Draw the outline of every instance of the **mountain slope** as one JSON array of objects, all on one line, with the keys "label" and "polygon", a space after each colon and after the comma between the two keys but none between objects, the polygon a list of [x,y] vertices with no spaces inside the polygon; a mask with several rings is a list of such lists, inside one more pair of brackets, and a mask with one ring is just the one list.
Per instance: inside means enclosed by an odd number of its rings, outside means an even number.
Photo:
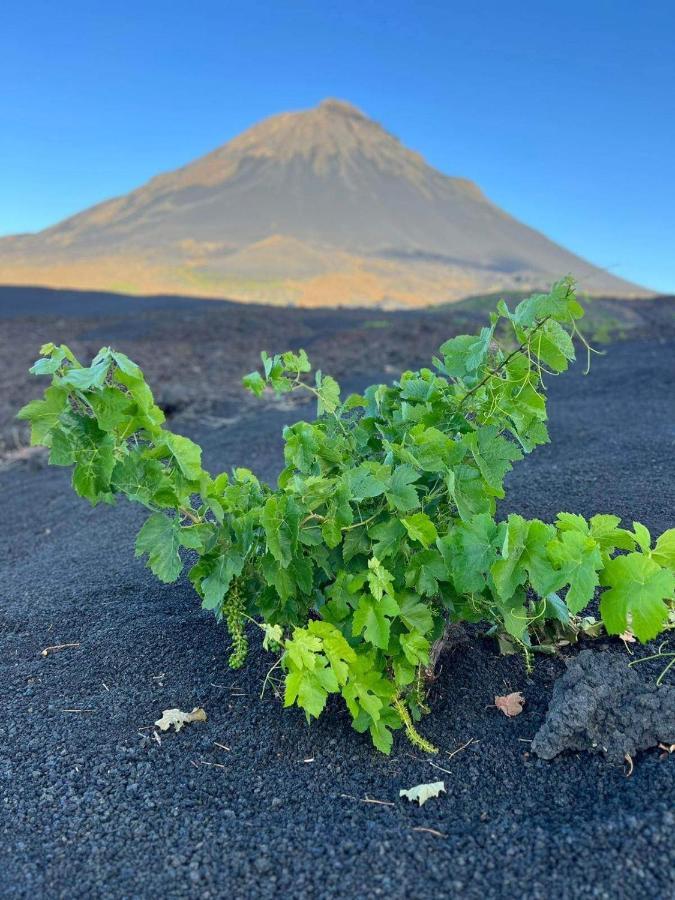
[{"label": "mountain slope", "polygon": [[98,205],[37,234],[0,239],[0,283],[32,283],[145,292],[174,291],[247,300],[315,305],[356,303],[395,306],[440,302],[478,292],[540,286],[571,271],[590,292],[636,297],[646,291],[598,269],[514,219],[487,200],[473,182],[441,174],[351,104],[329,99],[310,111],[272,116],[213,152],[180,169],[159,176],[129,194]]}]

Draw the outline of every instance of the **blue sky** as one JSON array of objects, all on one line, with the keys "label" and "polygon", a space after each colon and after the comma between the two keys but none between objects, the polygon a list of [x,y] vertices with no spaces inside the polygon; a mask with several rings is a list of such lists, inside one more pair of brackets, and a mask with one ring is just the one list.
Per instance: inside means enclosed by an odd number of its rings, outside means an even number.
[{"label": "blue sky", "polygon": [[218,146],[267,114],[312,106],[328,95],[352,101],[446,173],[471,178],[501,207],[599,265],[658,290],[675,294],[675,3],[630,0],[460,2],[390,2],[307,0],[280,2],[116,0],[112,3],[6,0],[0,30],[0,234],[37,230],[96,202],[131,189],[159,172],[175,168]]}]

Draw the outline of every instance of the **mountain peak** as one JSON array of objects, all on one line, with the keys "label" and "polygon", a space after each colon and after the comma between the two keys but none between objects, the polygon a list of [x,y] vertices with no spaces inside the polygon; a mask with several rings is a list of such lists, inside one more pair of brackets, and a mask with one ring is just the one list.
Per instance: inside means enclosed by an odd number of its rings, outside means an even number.
[{"label": "mountain peak", "polygon": [[335,98],[326,98],[319,103],[317,109],[332,113],[350,116],[363,119],[367,119],[366,115],[354,105],[347,101]]},{"label": "mountain peak", "polygon": [[640,294],[640,289],[602,272],[512,218],[488,201],[474,183],[439,172],[374,120],[347,101],[328,97],[313,108],[274,115],[256,124],[216,150],[176,170],[158,176],[127,195],[103,202],[38,234],[0,240],[0,282],[107,288],[123,282],[127,290],[188,292],[248,300],[326,305],[346,303],[404,305],[439,302],[473,293],[542,286],[570,271],[596,291],[608,294]]}]

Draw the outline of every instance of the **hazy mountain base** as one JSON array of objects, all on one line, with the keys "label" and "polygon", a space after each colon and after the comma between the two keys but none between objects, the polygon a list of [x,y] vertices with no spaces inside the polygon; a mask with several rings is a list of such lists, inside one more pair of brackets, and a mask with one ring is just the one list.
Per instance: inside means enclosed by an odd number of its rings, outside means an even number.
[{"label": "hazy mountain base", "polygon": [[[385,309],[400,309],[439,305],[480,293],[540,290],[545,287],[544,277],[534,272],[503,273],[489,268],[481,269],[445,262],[416,258],[413,253],[403,261],[377,256],[361,256],[280,236],[274,236],[218,257],[212,248],[193,241],[181,242],[171,257],[122,255],[66,260],[48,255],[37,260],[8,262],[0,258],[0,284],[115,291],[133,295],[164,293],[274,305],[305,307],[371,307]],[[592,288],[592,277],[587,280],[587,287]]]}]

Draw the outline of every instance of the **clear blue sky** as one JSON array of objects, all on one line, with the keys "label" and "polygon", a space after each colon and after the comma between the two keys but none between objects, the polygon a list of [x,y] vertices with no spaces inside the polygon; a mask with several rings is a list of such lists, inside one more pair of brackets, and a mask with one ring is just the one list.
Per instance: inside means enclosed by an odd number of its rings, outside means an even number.
[{"label": "clear blue sky", "polygon": [[37,230],[102,199],[124,193],[158,173],[181,165],[221,144],[267,114],[311,106],[328,95],[352,101],[446,173],[472,178],[498,205],[596,263],[658,290],[675,293],[675,3],[671,0],[599,0],[470,2],[287,0],[283,2],[115,0],[111,2],[5,0],[0,27],[0,234]]}]

